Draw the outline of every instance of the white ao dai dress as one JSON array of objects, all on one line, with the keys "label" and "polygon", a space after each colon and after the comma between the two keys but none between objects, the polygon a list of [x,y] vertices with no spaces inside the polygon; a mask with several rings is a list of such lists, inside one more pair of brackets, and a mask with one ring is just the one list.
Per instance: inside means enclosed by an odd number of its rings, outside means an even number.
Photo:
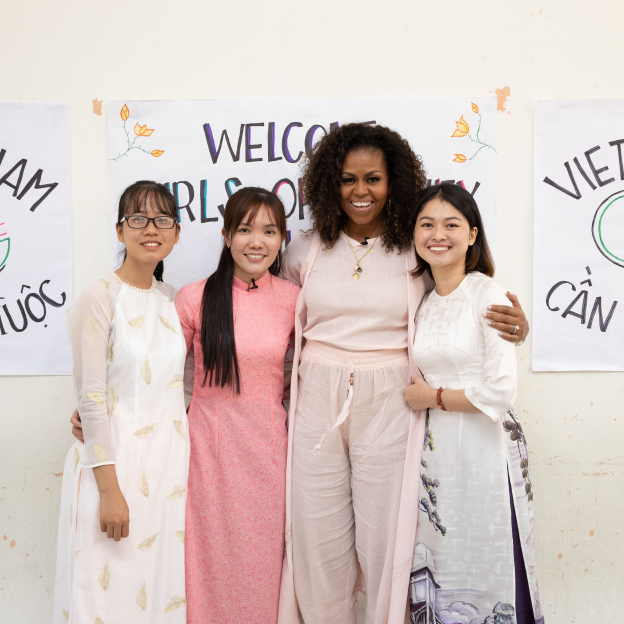
[{"label": "white ao dai dress", "polygon": [[410,584],[411,622],[463,622],[470,624],[497,622],[515,622],[515,581],[508,471],[535,619],[538,624],[543,621],[539,598],[533,548],[534,539],[533,496],[528,469],[528,453],[522,428],[513,410],[517,384],[515,346],[500,338],[497,331],[489,326],[483,315],[489,305],[510,305],[504,290],[494,279],[472,271],[452,294],[443,297],[432,291],[418,310],[413,350],[414,358],[426,381],[433,388],[464,389],[467,399],[481,412],[462,413],[430,409],[422,462],[421,489],[419,499],[420,510]]},{"label": "white ao dai dress", "polygon": [[[82,421],[85,444],[76,442],[70,450],[65,464],[60,519],[53,624],[186,624],[184,553],[186,491],[190,448],[183,390],[186,347],[174,302],[176,290],[158,281],[151,290],[140,290],[121,283],[112,273],[87,288],[68,312],[67,324],[73,351],[76,402]],[[100,498],[92,468],[113,463],[130,515],[130,536],[116,543],[100,530]]]}]

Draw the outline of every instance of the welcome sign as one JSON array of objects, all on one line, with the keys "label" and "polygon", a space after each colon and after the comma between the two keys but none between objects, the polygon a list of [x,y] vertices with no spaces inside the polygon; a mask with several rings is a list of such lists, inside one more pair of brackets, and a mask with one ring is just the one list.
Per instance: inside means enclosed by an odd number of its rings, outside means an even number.
[{"label": "welcome sign", "polygon": [[72,373],[71,354],[65,323],[65,312],[72,299],[70,179],[69,170],[69,106],[65,104],[19,103],[0,103],[0,375],[67,375]]},{"label": "welcome sign", "polygon": [[533,371],[561,371],[582,370],[621,371],[624,367],[624,100],[554,100],[539,102],[536,111],[535,136],[534,304]]},{"label": "welcome sign", "polygon": [[[387,126],[399,132],[423,159],[430,184],[449,181],[462,185],[473,194],[481,209],[490,243],[495,246],[496,153],[496,99],[487,98],[418,98],[295,100],[112,101],[108,103],[109,149],[111,188],[111,228],[116,224],[119,198],[125,187],[138,180],[153,180],[167,184],[175,198],[182,226],[181,240],[165,263],[165,280],[177,287],[205,278],[214,271],[221,251],[222,216],[227,199],[240,187],[260,186],[276,192],[285,206],[290,237],[309,227],[301,168],[306,153],[310,152],[321,137],[348,122],[362,122]],[[120,248],[113,230],[113,265],[118,266]]]}]

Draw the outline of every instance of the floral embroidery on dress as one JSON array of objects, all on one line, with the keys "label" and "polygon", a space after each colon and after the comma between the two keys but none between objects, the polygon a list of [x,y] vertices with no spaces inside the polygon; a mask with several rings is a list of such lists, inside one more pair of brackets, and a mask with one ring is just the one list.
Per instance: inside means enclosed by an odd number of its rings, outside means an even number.
[{"label": "floral embroidery on dress", "polygon": [[[443,525],[437,510],[437,498],[435,490],[441,483],[436,479],[432,479],[423,473],[421,473],[421,480],[424,488],[428,495],[429,500],[424,497],[420,499],[419,504],[420,510],[426,512],[430,521],[434,528],[445,537],[447,530]],[[426,430],[423,448],[423,454],[428,449],[432,452],[435,450],[432,433],[430,427],[430,416],[428,411],[427,413]],[[420,464],[427,469],[427,463],[423,458]]]},{"label": "floral embroidery on dress", "polygon": [[[525,480],[525,492],[529,501],[533,501],[533,495],[529,472],[529,462],[527,445],[525,436],[519,420],[513,408],[506,413],[512,420],[506,420],[502,422],[503,428],[509,435],[509,440],[517,442],[518,450],[520,457],[520,467],[522,472],[522,476]],[[524,449],[524,455],[522,451]]]}]

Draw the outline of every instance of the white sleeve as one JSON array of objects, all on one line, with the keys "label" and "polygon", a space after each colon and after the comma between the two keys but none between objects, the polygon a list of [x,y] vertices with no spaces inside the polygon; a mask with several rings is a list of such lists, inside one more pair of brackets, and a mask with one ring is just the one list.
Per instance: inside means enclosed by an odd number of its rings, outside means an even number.
[{"label": "white sleeve", "polygon": [[107,359],[112,357],[110,338],[113,312],[105,281],[101,280],[87,288],[68,312],[67,325],[72,348],[74,372],[74,382],[78,405],[77,407],[82,423],[85,449],[82,465],[87,468],[108,464],[114,464],[114,450],[110,431],[108,407],[108,403],[115,400],[112,387],[107,393]]},{"label": "white sleeve", "polygon": [[473,303],[473,307],[480,323],[485,343],[485,359],[484,364],[485,382],[478,386],[474,386],[465,390],[465,396],[475,407],[496,421],[513,407],[517,394],[517,367],[515,347],[513,343],[503,340],[499,335],[498,331],[487,324],[487,319],[482,316],[489,305],[510,305],[503,288],[493,280],[488,280],[481,289]]}]

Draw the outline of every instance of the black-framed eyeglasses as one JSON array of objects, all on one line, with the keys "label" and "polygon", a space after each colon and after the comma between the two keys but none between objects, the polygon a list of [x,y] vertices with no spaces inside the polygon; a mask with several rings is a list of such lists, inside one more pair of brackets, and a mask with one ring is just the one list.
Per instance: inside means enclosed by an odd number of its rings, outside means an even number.
[{"label": "black-framed eyeglasses", "polygon": [[125,220],[130,228],[135,229],[143,229],[147,227],[150,221],[154,223],[155,227],[159,229],[172,229],[178,222],[178,220],[172,217],[165,216],[161,216],[153,218],[149,218],[141,215],[130,215],[121,219],[120,224]]}]

